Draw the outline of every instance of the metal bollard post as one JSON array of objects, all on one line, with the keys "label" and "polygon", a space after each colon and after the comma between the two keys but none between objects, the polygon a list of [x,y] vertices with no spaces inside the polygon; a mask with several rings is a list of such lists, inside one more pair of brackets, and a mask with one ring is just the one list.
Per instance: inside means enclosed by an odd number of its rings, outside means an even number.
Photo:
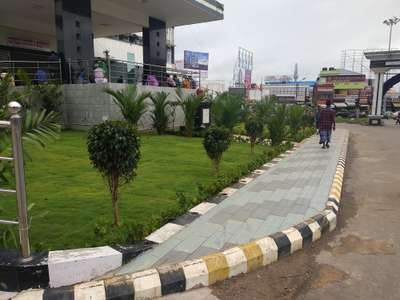
[{"label": "metal bollard post", "polygon": [[29,258],[31,254],[30,252],[29,233],[29,226],[27,206],[25,185],[24,162],[23,157],[22,134],[22,119],[19,113],[21,109],[21,105],[17,102],[12,101],[8,105],[8,109],[11,114],[10,123],[11,123],[12,143],[12,149],[13,153],[16,184],[16,194],[18,209],[19,229],[19,233],[22,256],[25,258]]}]

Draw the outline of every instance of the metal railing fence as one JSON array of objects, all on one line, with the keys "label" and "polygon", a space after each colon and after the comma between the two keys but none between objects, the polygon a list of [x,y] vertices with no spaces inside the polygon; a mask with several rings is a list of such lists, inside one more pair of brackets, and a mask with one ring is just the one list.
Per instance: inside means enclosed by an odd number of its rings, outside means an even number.
[{"label": "metal railing fence", "polygon": [[13,162],[14,166],[15,180],[16,187],[15,190],[9,189],[0,189],[0,193],[10,193],[16,195],[18,210],[18,221],[6,220],[0,220],[0,224],[7,225],[19,225],[19,237],[22,256],[25,258],[29,258],[31,254],[30,252],[29,231],[29,227],[27,203],[26,196],[24,167],[22,139],[22,119],[19,113],[22,107],[18,102],[10,102],[8,105],[8,109],[11,114],[10,121],[0,121],[0,128],[9,129],[11,130],[12,142],[12,157],[0,157],[0,161]]},{"label": "metal railing fence", "polygon": [[195,89],[201,86],[201,72],[196,70],[192,71],[188,70],[181,70],[174,68],[170,68],[163,66],[147,64],[121,60],[99,58],[94,60],[41,61],[0,61],[0,74],[10,73],[16,86],[25,84],[21,71],[26,74],[31,81],[35,84],[53,83],[76,84],[103,83],[129,83],[133,84],[140,83],[144,85],[191,88]]}]

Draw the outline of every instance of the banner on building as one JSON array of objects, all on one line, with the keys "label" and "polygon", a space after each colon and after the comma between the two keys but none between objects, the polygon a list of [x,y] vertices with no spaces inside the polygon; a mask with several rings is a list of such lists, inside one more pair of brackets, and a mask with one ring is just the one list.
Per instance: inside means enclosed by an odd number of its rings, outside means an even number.
[{"label": "banner on building", "polygon": [[209,58],[209,54],[207,53],[189,51],[185,50],[184,53],[184,68],[187,69],[197,70],[208,71]]}]

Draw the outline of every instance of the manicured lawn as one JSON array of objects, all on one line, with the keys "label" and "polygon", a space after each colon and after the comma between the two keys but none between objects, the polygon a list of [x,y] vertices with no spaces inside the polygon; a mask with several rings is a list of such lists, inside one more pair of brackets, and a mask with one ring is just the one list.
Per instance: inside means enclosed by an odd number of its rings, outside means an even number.
[{"label": "manicured lawn", "polygon": [[[67,131],[62,133],[61,139],[50,145],[46,150],[27,149],[33,160],[26,163],[27,190],[29,203],[35,203],[32,216],[48,210],[48,215],[43,219],[33,220],[31,231],[31,244],[36,245],[40,242],[45,249],[61,249],[83,247],[90,245],[94,238],[94,224],[105,219],[112,220],[111,200],[104,181],[97,171],[93,169],[88,159],[86,143],[86,132]],[[141,137],[142,149],[142,157],[135,181],[122,189],[120,200],[121,220],[128,219],[146,223],[151,216],[160,214],[170,208],[177,205],[176,192],[182,192],[188,196],[196,196],[196,183],[212,183],[211,164],[203,149],[202,139],[171,136],[161,136],[145,135]],[[222,164],[222,172],[232,170],[251,161],[253,157],[250,153],[250,145],[234,143],[224,157]],[[0,219],[15,217],[15,197],[1,195],[0,206],[7,211],[0,214]],[[256,153],[261,153],[263,148],[259,145]]]}]

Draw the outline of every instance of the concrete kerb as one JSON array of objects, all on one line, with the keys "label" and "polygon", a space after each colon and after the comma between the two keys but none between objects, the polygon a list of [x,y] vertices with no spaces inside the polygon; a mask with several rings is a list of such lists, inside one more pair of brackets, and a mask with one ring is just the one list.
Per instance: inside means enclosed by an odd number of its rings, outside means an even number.
[{"label": "concrete kerb", "polygon": [[55,299],[96,299],[100,300],[109,299],[149,299],[189,290],[194,288],[211,285],[215,283],[235,276],[239,274],[252,271],[260,267],[268,265],[308,246],[336,228],[337,216],[339,211],[348,143],[348,133],[346,133],[339,160],[337,164],[336,171],[331,187],[325,210],[307,220],[289,228],[253,242],[194,260],[171,265],[167,265],[127,275],[116,277],[109,279],[93,281],[68,287],[40,290],[31,290],[22,292],[12,299],[44,299],[48,300]]}]

